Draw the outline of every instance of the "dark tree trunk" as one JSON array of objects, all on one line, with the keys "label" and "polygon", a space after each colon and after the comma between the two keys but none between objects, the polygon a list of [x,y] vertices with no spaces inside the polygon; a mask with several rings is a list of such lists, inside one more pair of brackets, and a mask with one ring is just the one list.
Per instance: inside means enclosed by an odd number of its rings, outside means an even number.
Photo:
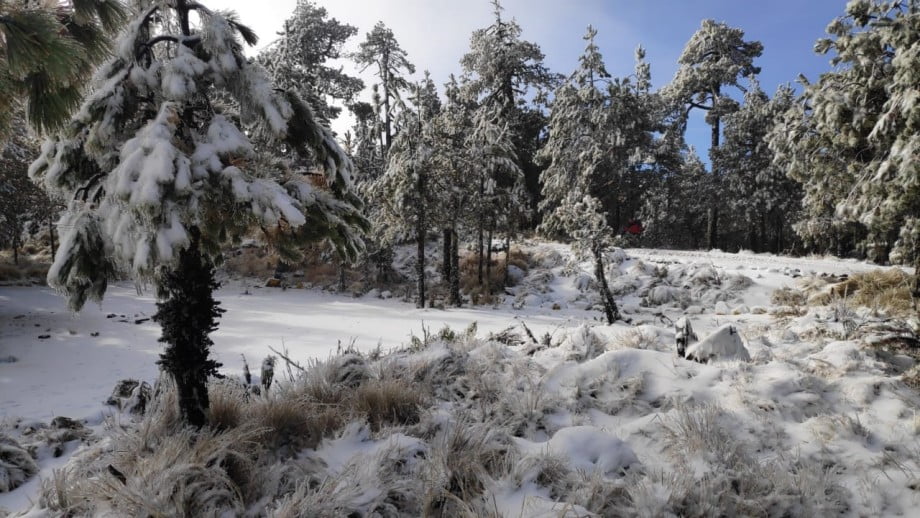
[{"label": "dark tree trunk", "polygon": [[[477,274],[477,279],[479,286],[482,286],[483,280],[484,255],[483,244],[484,218],[481,208],[478,219],[477,238],[478,243],[477,246],[478,255]],[[481,178],[479,188],[479,198],[481,202],[484,195],[484,179]]]},{"label": "dark tree trunk", "polygon": [[452,265],[451,261],[452,245],[451,238],[452,240],[452,231],[449,227],[442,229],[442,246],[442,277],[445,283],[449,283],[451,276],[451,271]]},{"label": "dark tree trunk", "polygon": [[595,274],[604,308],[605,315],[609,324],[612,324],[620,318],[618,308],[609,289],[604,268],[603,256],[599,247],[594,247],[595,269]]},{"label": "dark tree trunk", "polygon": [[[711,138],[710,159],[712,160],[713,190],[711,195],[710,206],[708,213],[707,238],[709,249],[718,248],[718,231],[719,211],[718,202],[720,194],[721,182],[721,175],[716,165],[714,158],[714,153],[718,148],[720,144],[720,118],[715,117],[712,125]],[[715,87],[713,97],[713,105],[715,106],[720,94],[720,86]]]},{"label": "dark tree trunk", "polygon": [[339,260],[338,283],[338,290],[340,293],[346,291],[347,283],[347,263],[343,260]]},{"label": "dark tree trunk", "polygon": [[511,241],[510,234],[506,236],[505,243],[505,265],[502,283],[502,286],[505,287],[509,285],[509,271],[511,250],[510,245]]},{"label": "dark tree trunk", "polygon": [[[416,229],[417,245],[417,265],[416,269],[418,298],[417,307],[421,308],[425,307],[426,294],[425,289],[425,252],[426,232],[424,203],[419,203],[417,210],[417,225]],[[425,177],[422,173],[418,174],[417,189],[420,195],[420,199],[424,199],[423,193],[425,192]]]},{"label": "dark tree trunk", "polygon": [[219,286],[214,277],[213,265],[201,254],[199,247],[200,234],[197,228],[191,228],[190,232],[192,240],[188,248],[180,253],[179,262],[176,269],[166,274],[158,287],[157,313],[152,318],[162,326],[162,335],[159,341],[167,345],[158,362],[176,383],[180,413],[186,422],[198,428],[207,424],[209,404],[207,381],[209,376],[216,376],[220,364],[209,358],[209,349],[213,343],[208,335],[217,328],[217,319],[223,311],[213,297],[213,291]]},{"label": "dark tree trunk", "polygon": [[12,248],[14,260],[14,264],[17,265],[19,264],[19,254],[20,238],[18,234],[14,233],[12,240]]},{"label": "dark tree trunk", "polygon": [[912,293],[915,311],[919,317],[920,315],[920,253],[915,252],[914,269],[915,271],[912,284]]},{"label": "dark tree trunk", "polygon": [[56,254],[56,246],[54,230],[54,224],[53,218],[51,213],[49,211],[48,220],[48,225],[49,237],[51,253],[52,261]]},{"label": "dark tree trunk", "polygon": [[486,273],[485,277],[487,286],[487,293],[492,294],[493,289],[491,277],[492,263],[492,243],[494,228],[494,223],[489,226],[487,237],[486,266]]},{"label": "dark tree trunk", "polygon": [[459,308],[463,302],[460,294],[460,279],[459,256],[459,237],[455,229],[452,232],[451,267],[452,274],[450,280],[450,304]]}]

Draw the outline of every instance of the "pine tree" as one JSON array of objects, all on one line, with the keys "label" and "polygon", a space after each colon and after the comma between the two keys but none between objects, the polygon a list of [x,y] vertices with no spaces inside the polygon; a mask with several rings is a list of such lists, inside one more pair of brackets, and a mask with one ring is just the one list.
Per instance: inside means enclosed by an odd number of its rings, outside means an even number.
[{"label": "pine tree", "polygon": [[415,85],[412,101],[414,108],[401,111],[399,124],[402,128],[390,148],[387,172],[376,183],[376,201],[381,204],[380,225],[385,229],[387,242],[395,242],[410,235],[415,239],[417,246],[416,278],[417,284],[417,304],[421,309],[426,303],[425,252],[426,238],[434,223],[429,211],[432,201],[429,179],[432,169],[432,141],[428,133],[428,125],[440,108],[440,103],[433,83],[427,73],[425,82]]},{"label": "pine tree", "polygon": [[[870,251],[876,260],[885,260],[890,246],[892,260],[920,267],[920,190],[917,186],[918,168],[915,151],[920,133],[920,110],[916,102],[920,57],[916,54],[920,41],[920,2],[913,0],[894,2],[853,0],[847,3],[845,15],[832,21],[827,29],[830,37],[819,40],[815,48],[821,54],[833,53],[833,70],[822,74],[817,83],[807,85],[800,105],[789,111],[773,133],[771,141],[781,164],[788,167],[790,176],[802,182],[806,193],[804,204],[812,221],[826,215],[833,215],[864,225],[868,230]],[[914,290],[920,298],[920,271],[918,267]]]},{"label": "pine tree", "polygon": [[[705,227],[710,196],[714,186],[704,164],[693,148],[681,153],[674,141],[669,142],[673,146],[667,154],[679,156],[677,164],[669,163],[667,167],[659,170],[656,183],[645,193],[643,204],[640,214],[644,227],[644,240],[649,244],[672,248],[699,248],[705,237]],[[670,157],[668,162],[673,162],[674,158]]]},{"label": "pine tree", "polygon": [[260,52],[257,60],[269,73],[276,87],[296,92],[300,98],[308,102],[319,119],[325,122],[334,119],[339,115],[341,108],[331,105],[333,101],[349,104],[364,87],[363,80],[345,74],[340,66],[333,66],[328,62],[345,58],[344,44],[357,33],[357,28],[329,17],[326,9],[309,0],[298,0],[294,11],[284,24],[284,29],[279,38]]},{"label": "pine tree", "polygon": [[[215,368],[191,343],[210,331],[215,307],[203,293],[214,287],[211,263],[220,260],[221,245],[240,240],[252,227],[261,227],[284,257],[294,258],[303,242],[329,239],[344,257],[353,257],[362,248],[361,235],[366,226],[359,199],[351,192],[351,163],[327,129],[318,124],[310,108],[292,92],[275,90],[262,68],[245,59],[239,38],[252,45],[257,37],[230,13],[211,11],[197,2],[152,2],[129,23],[116,48],[117,52],[97,73],[96,86],[64,133],[48,140],[29,172],[35,180],[72,201],[60,223],[61,244],[48,276],[49,284],[63,293],[76,311],[89,299],[101,301],[108,281],[119,271],[130,271],[139,282],[152,281],[166,298],[159,314],[168,346],[162,363],[179,385],[182,413],[192,425],[200,426],[207,409],[206,377]],[[256,151],[240,125],[243,120],[302,154],[315,157],[324,173],[309,176],[264,151]],[[196,328],[177,331],[183,323],[169,307],[182,301],[195,304],[186,309]],[[223,96],[231,97],[233,104],[211,102]],[[197,13],[198,23],[193,26],[189,12]],[[200,340],[194,346],[208,348]],[[178,365],[187,360],[199,363]]]},{"label": "pine tree", "polygon": [[[738,105],[722,87],[732,86],[743,90],[738,80],[743,77],[752,77],[760,73],[760,68],[754,65],[754,59],[762,55],[763,47],[760,42],[744,40],[744,31],[708,19],[702,21],[700,28],[687,43],[679,59],[679,68],[667,91],[667,95],[677,103],[686,107],[685,116],[693,109],[706,110],[706,121],[712,127],[710,155],[719,147],[721,134],[720,123],[724,116],[737,110]],[[718,245],[719,201],[715,196],[711,201],[707,234],[708,246],[715,249]],[[712,173],[718,188],[723,173],[714,167]]]},{"label": "pine tree", "polygon": [[534,214],[540,194],[539,176],[543,168],[534,158],[541,145],[547,121],[542,106],[546,92],[555,88],[560,78],[548,70],[544,63],[544,56],[538,44],[522,39],[522,28],[514,19],[508,20],[502,18],[503,9],[498,0],[493,0],[494,20],[490,26],[473,32],[469,51],[461,60],[466,84],[470,95],[490,112],[498,115],[497,125],[507,128],[508,135],[514,146],[515,161],[523,174],[530,209]]},{"label": "pine tree", "polygon": [[116,33],[125,20],[126,11],[122,3],[116,0],[82,0],[63,5],[23,1],[0,2],[0,138],[10,125],[11,117],[18,99],[26,99],[28,120],[36,130],[46,131],[62,127],[80,101],[81,91],[89,70],[106,56],[110,47],[108,35]]},{"label": "pine tree", "polygon": [[539,156],[548,162],[548,166],[541,176],[544,198],[540,206],[545,216],[540,228],[544,233],[569,237],[572,241],[573,250],[581,257],[591,257],[595,264],[595,274],[607,321],[611,324],[621,317],[606,280],[604,254],[612,244],[613,231],[607,223],[607,217],[596,195],[603,183],[600,179],[611,169],[625,167],[627,163],[609,163],[609,146],[617,144],[626,128],[618,127],[609,104],[610,75],[606,70],[598,48],[594,41],[597,31],[590,26],[584,38],[587,42],[585,52],[580,58],[580,65],[569,81],[557,90],[550,119],[549,137]]},{"label": "pine tree", "polygon": [[366,40],[360,44],[359,51],[352,56],[358,64],[363,67],[362,71],[372,66],[376,67],[376,74],[380,81],[383,126],[384,150],[389,151],[396,133],[393,125],[396,109],[402,102],[402,92],[410,89],[410,84],[403,74],[412,74],[416,71],[414,65],[409,61],[406,53],[399,45],[393,32],[382,23],[378,22],[370,33],[366,34]]},{"label": "pine tree", "polygon": [[786,177],[785,171],[773,163],[774,156],[767,143],[766,136],[773,126],[775,119],[790,108],[794,97],[790,86],[781,86],[772,100],[761,90],[757,82],[753,81],[750,89],[746,92],[743,104],[738,111],[724,117],[724,143],[713,152],[714,167],[724,174],[724,193],[728,193],[729,224],[725,225],[726,235],[733,230],[739,235],[734,237],[733,243],[760,252],[769,251],[780,253],[791,237],[791,223],[795,221],[799,208],[801,193],[797,183]]}]

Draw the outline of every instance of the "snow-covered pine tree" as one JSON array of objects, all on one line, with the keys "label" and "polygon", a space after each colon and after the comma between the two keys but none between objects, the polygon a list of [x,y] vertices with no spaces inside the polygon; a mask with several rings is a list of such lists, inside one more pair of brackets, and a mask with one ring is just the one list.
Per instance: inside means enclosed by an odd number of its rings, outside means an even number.
[{"label": "snow-covered pine tree", "polygon": [[795,95],[789,86],[781,86],[771,100],[754,80],[745,95],[744,102],[738,111],[724,117],[723,143],[713,153],[713,166],[724,176],[723,193],[728,193],[728,218],[723,230],[731,248],[746,247],[757,252],[770,251],[779,254],[791,240],[791,224],[795,221],[802,195],[797,183],[786,177],[785,171],[773,163],[773,153],[769,148],[766,138],[776,119],[790,108]]},{"label": "snow-covered pine tree", "polygon": [[473,134],[472,116],[476,108],[476,102],[471,100],[455,77],[451,76],[450,80],[445,86],[446,103],[429,125],[429,134],[432,144],[432,173],[430,179],[431,191],[437,202],[432,204],[445,237],[442,265],[446,287],[449,294],[448,303],[455,306],[461,306],[459,255],[459,241],[477,226],[475,214],[470,208],[475,202],[478,181],[469,172],[478,160],[476,153],[480,149],[469,146],[469,140]]},{"label": "snow-covered pine tree", "polygon": [[578,68],[569,80],[557,90],[550,118],[549,133],[546,143],[538,156],[549,163],[541,177],[543,188],[543,199],[540,206],[545,216],[540,228],[545,234],[568,236],[572,241],[573,250],[581,257],[591,257],[594,261],[598,287],[607,320],[610,324],[621,317],[607,285],[604,256],[612,241],[614,232],[607,223],[607,217],[595,193],[609,171],[627,164],[610,164],[609,146],[615,146],[626,128],[617,127],[610,118],[608,88],[611,76],[606,70],[599,50],[594,41],[597,31],[589,25],[585,38],[587,44]]},{"label": "snow-covered pine tree", "polygon": [[[707,19],[702,21],[700,26],[685,46],[678,62],[679,68],[671,83],[666,88],[666,95],[676,103],[685,106],[685,118],[693,108],[706,111],[706,121],[712,127],[710,154],[719,147],[721,130],[720,123],[722,117],[737,110],[738,104],[722,88],[732,86],[741,89],[739,78],[756,76],[760,70],[753,61],[763,53],[763,45],[756,41],[745,41],[743,31],[723,23]],[[714,197],[710,202],[707,233],[708,247],[714,248],[718,247],[719,197]],[[712,172],[718,189],[722,173],[714,168]]]},{"label": "snow-covered pine tree", "polygon": [[[666,153],[680,156],[678,164],[671,164],[658,171],[656,182],[644,195],[643,207],[640,214],[645,229],[644,234],[645,242],[659,246],[696,249],[700,247],[705,237],[705,228],[709,194],[713,187],[711,180],[712,175],[707,172],[705,165],[692,147],[682,154],[676,148]],[[660,153],[667,150],[659,149]]]},{"label": "snow-covered pine tree", "polygon": [[850,0],[846,6],[845,15],[832,21],[828,27],[829,37],[818,41],[815,48],[821,54],[833,53],[832,71],[822,74],[818,82],[806,86],[801,109],[789,111],[771,138],[779,163],[789,168],[789,175],[803,183],[806,194],[804,203],[810,218],[831,214],[862,223],[869,231],[870,256],[884,261],[891,246],[891,260],[917,266],[914,290],[920,298],[920,195],[917,149],[920,144],[920,107],[917,102],[920,79],[920,0],[882,2],[867,0]]},{"label": "snow-covered pine tree", "polygon": [[80,0],[71,2],[5,1],[0,3],[0,138],[10,126],[12,115],[21,99],[25,99],[29,123],[39,132],[60,128],[80,103],[82,88],[91,69],[107,55],[110,48],[109,34],[116,34],[126,18],[126,9],[120,0]]},{"label": "snow-covered pine tree", "polygon": [[363,80],[344,73],[341,66],[330,66],[329,61],[345,58],[344,44],[357,33],[357,28],[329,17],[326,9],[309,0],[298,0],[293,13],[284,23],[283,31],[278,39],[260,51],[257,60],[268,72],[276,87],[296,92],[300,98],[308,102],[319,119],[325,122],[336,118],[342,110],[335,106],[331,102],[351,103],[364,86]]},{"label": "snow-covered pine tree", "polygon": [[508,20],[502,18],[503,9],[498,0],[493,0],[494,20],[490,26],[473,32],[468,53],[461,59],[466,87],[473,98],[498,114],[497,125],[506,127],[514,146],[515,161],[523,172],[529,200],[530,213],[534,213],[540,194],[539,176],[542,168],[534,158],[542,142],[546,123],[543,107],[544,94],[559,85],[559,77],[548,70],[544,63],[544,56],[538,44],[522,39],[522,28],[514,19]]},{"label": "snow-covered pine tree", "polygon": [[357,64],[363,67],[362,71],[372,66],[376,68],[375,73],[379,79],[380,101],[382,114],[383,145],[385,150],[389,151],[396,133],[393,124],[397,109],[402,103],[402,92],[410,90],[410,84],[403,74],[411,74],[415,73],[415,67],[408,59],[407,54],[400,46],[393,32],[382,22],[378,22],[371,32],[367,33],[365,41],[361,43],[358,51],[353,56]]},{"label": "snow-covered pine tree", "polygon": [[426,127],[441,108],[436,89],[426,71],[425,81],[415,85],[411,100],[414,110],[408,107],[400,113],[398,124],[401,129],[390,147],[387,170],[375,185],[375,202],[380,204],[379,226],[386,230],[385,240],[392,243],[410,235],[417,243],[416,279],[417,283],[417,306],[423,308],[426,302],[425,255],[426,236],[435,223],[429,212],[432,201],[429,182],[432,166],[432,143]]},{"label": "snow-covered pine tree", "polygon": [[[361,235],[366,226],[359,200],[351,190],[351,162],[328,131],[317,122],[311,110],[293,93],[274,89],[264,70],[244,57],[240,40],[253,45],[257,37],[230,13],[216,12],[189,0],[148,1],[122,34],[113,57],[97,72],[95,87],[64,133],[48,140],[29,171],[34,180],[71,201],[59,224],[62,242],[48,276],[49,284],[65,294],[72,310],[79,310],[87,300],[101,301],[108,281],[119,271],[129,271],[139,282],[154,281],[165,305],[176,300],[194,301],[197,325],[210,325],[206,317],[214,308],[206,292],[214,286],[210,264],[220,259],[221,244],[239,240],[247,230],[260,226],[283,254],[293,254],[304,241],[329,239],[344,256],[354,256],[362,247]],[[183,350],[189,341],[171,338],[166,330],[175,323],[161,305],[160,319],[168,345],[161,361],[178,384],[183,414],[192,425],[201,426],[208,406],[205,379],[214,367],[200,351]],[[286,168],[285,163],[255,151],[240,123],[249,122],[301,154],[315,157],[323,171],[317,180]],[[238,113],[212,101],[221,95],[232,97]],[[188,338],[207,329],[185,329]]]}]

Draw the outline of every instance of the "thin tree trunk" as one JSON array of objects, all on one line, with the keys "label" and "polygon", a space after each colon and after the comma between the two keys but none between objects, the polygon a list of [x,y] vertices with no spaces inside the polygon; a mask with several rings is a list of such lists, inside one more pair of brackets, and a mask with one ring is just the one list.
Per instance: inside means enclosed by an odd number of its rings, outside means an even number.
[{"label": "thin tree trunk", "polygon": [[912,293],[915,311],[920,317],[920,254],[915,254],[914,269],[915,270],[913,280]]},{"label": "thin tree trunk", "polygon": [[605,272],[603,258],[601,251],[598,247],[594,247],[595,269],[595,274],[603,304],[606,318],[607,318],[608,324],[612,324],[620,318],[618,308],[609,289]]},{"label": "thin tree trunk", "polygon": [[486,266],[486,275],[487,291],[491,296],[493,289],[491,280],[492,260],[492,241],[494,229],[494,223],[489,226],[487,237]]},{"label": "thin tree trunk", "polygon": [[56,254],[56,244],[55,240],[54,227],[52,214],[53,213],[49,212],[48,219],[48,226],[51,254],[52,260]]},{"label": "thin tree trunk", "polygon": [[[718,202],[720,194],[721,182],[721,175],[716,166],[716,162],[713,159],[712,171],[714,187],[710,201],[710,208],[708,214],[707,236],[708,246],[711,249],[718,248],[718,227],[719,213]],[[714,152],[719,148],[720,142],[720,118],[715,116],[712,126],[711,138],[710,159],[712,160]],[[716,86],[713,93],[713,105],[715,106],[720,95],[720,86]]]},{"label": "thin tree trunk", "polygon": [[445,283],[449,283],[452,265],[451,261],[452,245],[452,231],[449,227],[442,229],[442,246],[442,277]]},{"label": "thin tree trunk", "polygon": [[456,227],[452,231],[452,248],[451,253],[452,275],[450,281],[450,303],[459,308],[462,304],[462,299],[460,293],[460,279],[459,256],[459,237],[456,231]]},{"label": "thin tree trunk", "polygon": [[[482,209],[480,209],[478,220],[477,237],[478,245],[477,243],[478,259],[477,279],[479,286],[482,286],[483,280],[483,269],[484,265],[483,262],[484,258],[483,241],[484,219]],[[484,179],[480,178],[479,193],[479,200],[481,201],[484,195]]]},{"label": "thin tree trunk", "polygon": [[505,287],[509,285],[509,272],[511,249],[511,242],[510,233],[506,236],[505,243],[505,252],[506,256],[504,272],[502,286]]},{"label": "thin tree trunk", "polygon": [[12,243],[12,247],[14,259],[14,264],[17,265],[19,264],[19,253],[20,239],[18,234],[14,234]]}]

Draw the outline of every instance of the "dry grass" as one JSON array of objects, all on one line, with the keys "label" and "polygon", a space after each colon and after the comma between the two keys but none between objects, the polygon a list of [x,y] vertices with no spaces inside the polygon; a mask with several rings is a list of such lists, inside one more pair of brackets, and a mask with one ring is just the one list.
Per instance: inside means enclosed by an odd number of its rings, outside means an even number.
[{"label": "dry grass", "polygon": [[806,305],[808,298],[804,292],[790,287],[784,287],[774,291],[771,296],[771,304],[778,306],[800,307]]},{"label": "dry grass", "polygon": [[373,431],[379,431],[384,425],[408,425],[417,423],[426,400],[423,390],[420,386],[396,379],[381,381],[375,381],[361,385],[353,394],[353,408],[356,413],[366,418]]},{"label": "dry grass", "polygon": [[876,310],[882,309],[893,314],[904,314],[912,312],[914,302],[912,298],[910,285],[912,278],[905,271],[895,268],[884,270],[875,270],[870,272],[855,274],[847,280],[832,287],[831,292],[832,296],[846,298],[853,304],[870,308]]},{"label": "dry grass", "polygon": [[[505,252],[493,252],[489,277],[480,285],[478,278],[478,270],[479,254],[475,252],[461,252],[459,264],[460,268],[460,283],[461,291],[469,296],[473,304],[489,305],[497,301],[496,296],[503,293],[505,277],[506,257]],[[513,246],[509,257],[507,258],[508,264],[516,266],[525,272],[529,271],[531,258],[528,254]],[[485,276],[487,266],[483,266],[483,275]]]},{"label": "dry grass", "polygon": [[28,256],[21,256],[18,265],[12,262],[12,258],[0,260],[0,282],[11,282],[27,280],[45,280],[50,264],[47,260],[42,260]]}]

